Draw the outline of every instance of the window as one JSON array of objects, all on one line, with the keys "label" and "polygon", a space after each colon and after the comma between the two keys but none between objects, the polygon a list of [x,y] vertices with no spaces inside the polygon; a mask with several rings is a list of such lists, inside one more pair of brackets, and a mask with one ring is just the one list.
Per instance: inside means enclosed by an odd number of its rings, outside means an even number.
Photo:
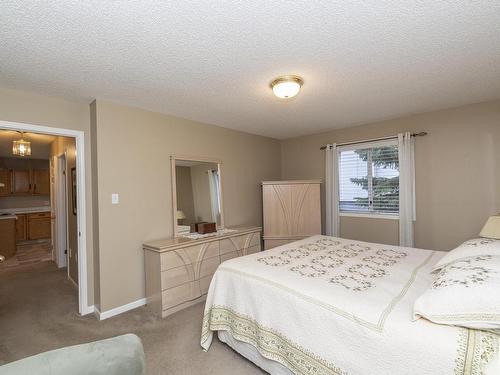
[{"label": "window", "polygon": [[366,143],[361,145],[340,147],[338,151],[339,169],[339,209],[341,213],[348,213],[393,215],[399,213],[399,163],[397,142],[392,141],[386,142]]}]

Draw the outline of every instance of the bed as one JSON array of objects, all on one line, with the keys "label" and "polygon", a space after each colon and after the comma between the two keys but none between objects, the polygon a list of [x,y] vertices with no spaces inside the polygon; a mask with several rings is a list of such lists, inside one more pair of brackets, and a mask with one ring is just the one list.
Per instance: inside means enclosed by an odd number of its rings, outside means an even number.
[{"label": "bed", "polygon": [[211,282],[205,307],[201,340],[202,347],[208,351],[216,331],[221,340],[266,371],[275,374],[462,374],[500,374],[499,347],[499,336],[489,332],[435,324],[423,319],[413,320],[413,302],[432,282],[431,266],[443,256],[441,252],[369,243],[324,236],[315,236],[259,253],[227,261],[220,265]]}]

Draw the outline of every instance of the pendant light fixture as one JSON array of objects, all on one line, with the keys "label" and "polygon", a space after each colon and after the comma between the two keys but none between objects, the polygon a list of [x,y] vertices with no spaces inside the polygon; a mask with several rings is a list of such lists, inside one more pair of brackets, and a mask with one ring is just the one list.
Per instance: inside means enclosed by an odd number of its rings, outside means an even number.
[{"label": "pendant light fixture", "polygon": [[270,85],[273,91],[274,95],[279,98],[286,99],[296,96],[299,92],[304,82],[302,78],[294,75],[287,75],[278,77],[272,81]]},{"label": "pendant light fixture", "polygon": [[13,150],[12,148],[13,155],[24,157],[25,156],[30,156],[31,154],[31,142],[25,140],[24,137],[24,132],[21,132],[21,139],[16,141],[13,141]]}]

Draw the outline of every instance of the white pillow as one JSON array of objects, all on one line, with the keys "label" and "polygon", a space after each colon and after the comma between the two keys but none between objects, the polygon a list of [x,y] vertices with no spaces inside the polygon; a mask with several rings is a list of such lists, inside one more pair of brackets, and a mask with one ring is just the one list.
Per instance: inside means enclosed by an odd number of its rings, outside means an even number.
[{"label": "white pillow", "polygon": [[430,287],[414,302],[414,319],[423,317],[435,323],[461,326],[474,329],[493,330],[500,330],[500,255],[480,255],[472,257],[459,259],[443,267]]},{"label": "white pillow", "polygon": [[477,239],[472,239],[465,242],[456,248],[450,251],[436,263],[433,267],[433,271],[436,271],[442,268],[446,265],[454,261],[459,259],[473,256],[484,255],[500,255],[500,240],[485,238],[475,238]]}]

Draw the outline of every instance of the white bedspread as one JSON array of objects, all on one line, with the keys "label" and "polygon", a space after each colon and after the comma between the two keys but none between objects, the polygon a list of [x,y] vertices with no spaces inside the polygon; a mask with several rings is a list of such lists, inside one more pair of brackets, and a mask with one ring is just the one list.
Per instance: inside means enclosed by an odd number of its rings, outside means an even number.
[{"label": "white bedspread", "polygon": [[456,374],[500,374],[499,337],[490,333],[434,324],[422,319],[412,321],[413,302],[431,282],[430,267],[442,256],[440,252],[367,243],[324,236],[316,236],[256,254],[227,261],[220,265],[213,279],[208,293],[202,331],[201,346],[208,351],[213,337],[213,331],[227,330],[235,339],[251,344],[265,357],[281,363],[297,374]]}]

